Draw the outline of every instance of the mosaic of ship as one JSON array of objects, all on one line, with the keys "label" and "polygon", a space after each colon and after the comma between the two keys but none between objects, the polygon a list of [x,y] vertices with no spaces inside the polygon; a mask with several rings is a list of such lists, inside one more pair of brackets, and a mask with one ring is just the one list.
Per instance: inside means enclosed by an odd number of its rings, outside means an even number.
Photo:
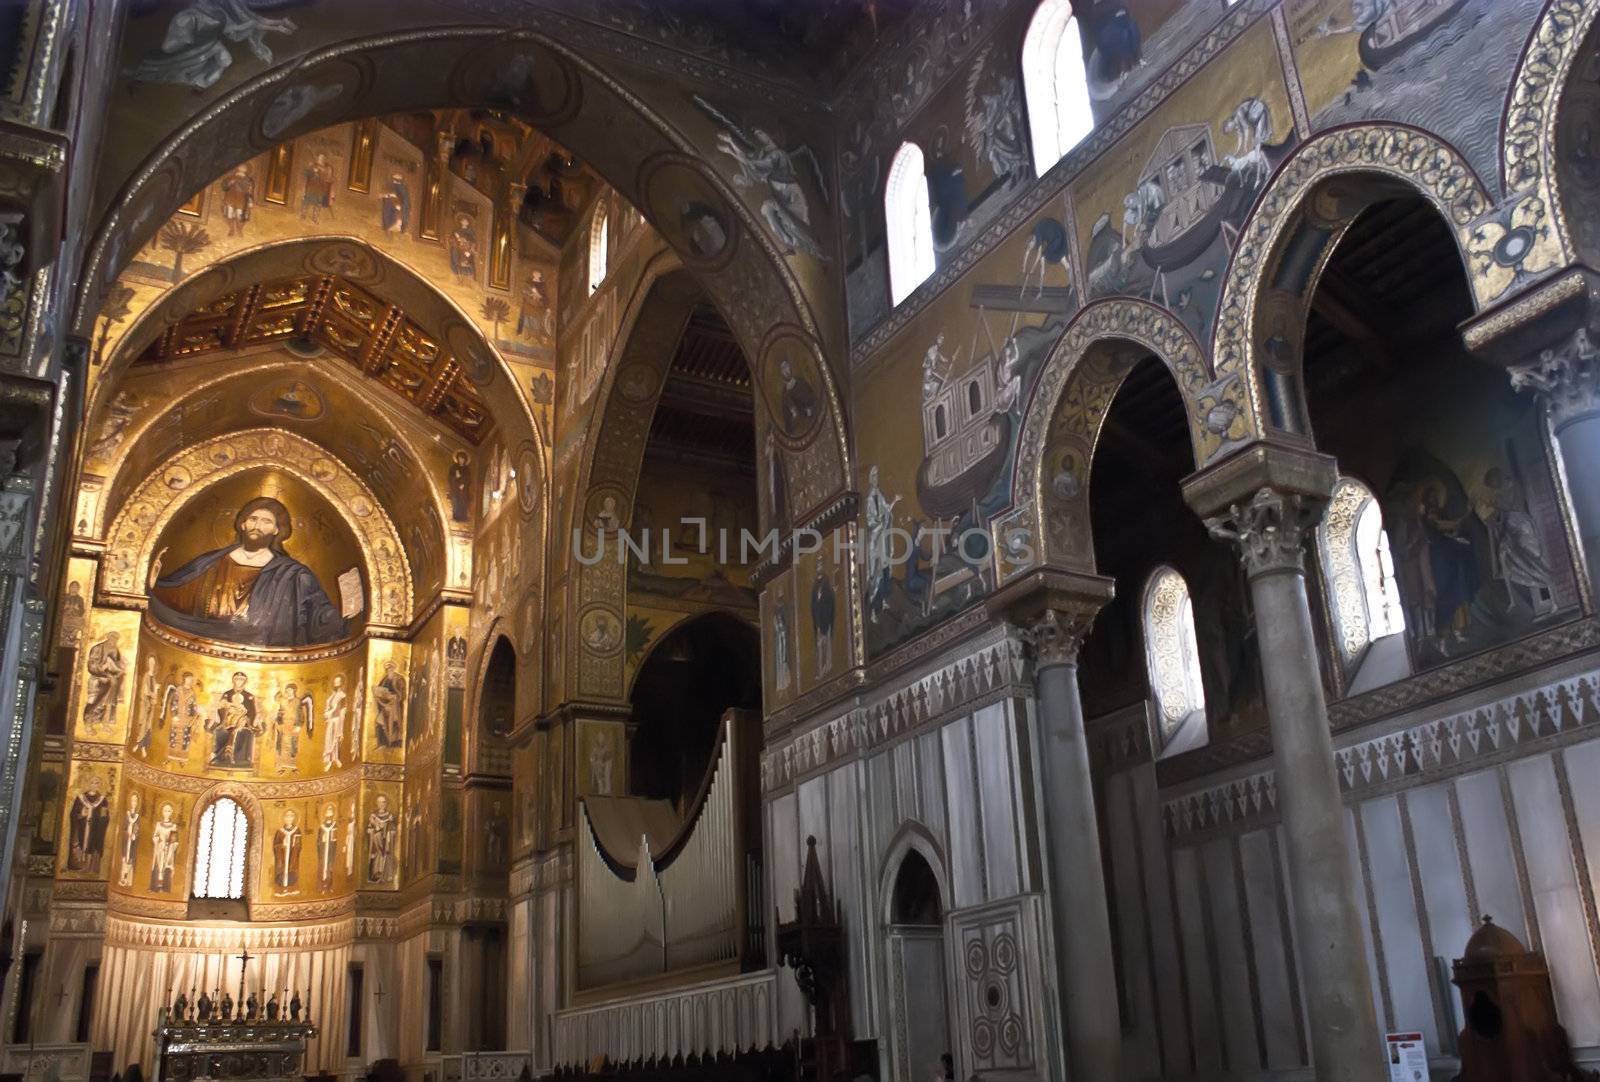
[{"label": "mosaic of ship", "polygon": [[[938,520],[953,519],[976,511],[1001,481],[1012,452],[1016,418],[1012,409],[1029,372],[1035,371],[1059,333],[1061,323],[1053,319],[1041,326],[1016,328],[997,348],[991,340],[989,350],[948,372],[935,393],[925,396],[922,414],[925,455],[915,479],[921,508]],[[1040,310],[1068,290],[1046,289],[1038,304],[1029,303],[1026,308]],[[1006,287],[979,287],[986,295],[993,292],[1026,293]],[[980,323],[987,328],[980,311]]]},{"label": "mosaic of ship", "polygon": [[1358,51],[1364,66],[1375,71],[1390,62],[1460,12],[1469,0],[1374,0],[1368,20],[1358,39]]},{"label": "mosaic of ship", "polygon": [[1292,137],[1270,145],[1271,114],[1264,102],[1252,97],[1241,103],[1223,124],[1223,132],[1235,136],[1236,151],[1218,158],[1210,124],[1200,123],[1174,127],[1165,132],[1140,174],[1139,184],[1125,201],[1126,217],[1143,226],[1141,257],[1153,270],[1168,271],[1187,265],[1202,255],[1222,232],[1231,247],[1236,236],[1236,223],[1243,219],[1251,203],[1293,141]]}]

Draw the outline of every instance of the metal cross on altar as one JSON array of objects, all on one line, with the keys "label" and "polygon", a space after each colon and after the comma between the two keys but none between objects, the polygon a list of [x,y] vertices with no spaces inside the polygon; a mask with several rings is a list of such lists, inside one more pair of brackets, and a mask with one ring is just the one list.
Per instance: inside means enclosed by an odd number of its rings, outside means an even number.
[{"label": "metal cross on altar", "polygon": [[246,940],[241,936],[241,953],[235,957],[241,962],[239,989],[237,1008],[242,1015],[244,1010],[246,966],[248,961],[253,956],[248,953]]}]

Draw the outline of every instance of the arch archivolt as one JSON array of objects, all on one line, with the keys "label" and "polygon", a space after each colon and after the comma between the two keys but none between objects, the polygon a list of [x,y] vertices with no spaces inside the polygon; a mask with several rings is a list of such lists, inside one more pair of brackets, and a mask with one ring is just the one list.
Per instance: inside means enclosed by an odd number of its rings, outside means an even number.
[{"label": "arch archivolt", "polygon": [[1205,461],[1260,434],[1243,379],[1235,374],[1212,378],[1198,343],[1179,319],[1154,304],[1130,299],[1112,299],[1090,305],[1077,315],[1044,364],[1023,423],[1017,471],[1019,499],[1038,563],[1057,563],[1092,571],[1094,563],[1088,513],[1089,470],[1100,431],[1118,388],[1135,363],[1149,353],[1158,356],[1170,371],[1186,404],[1195,461]]},{"label": "arch archivolt", "polygon": [[[701,286],[672,254],[664,254],[646,268],[625,310],[606,366],[577,479],[571,518],[573,534],[591,537],[600,502],[610,497],[625,526],[631,519],[636,487],[653,416],[678,342],[695,306],[706,296]],[[574,564],[568,659],[575,670],[576,684],[564,684],[582,697],[620,698],[623,694],[625,662],[622,638],[626,607],[626,573],[618,551],[621,541],[614,531],[604,532],[605,550],[598,562]]]},{"label": "arch archivolt", "polygon": [[381,299],[404,310],[405,316],[427,331],[460,368],[463,375],[478,390],[509,443],[516,443],[524,426],[531,431],[543,454],[546,442],[526,393],[504,359],[456,302],[390,254],[353,235],[330,235],[269,242],[248,248],[191,275],[173,287],[146,298],[119,338],[108,341],[106,356],[93,383],[85,416],[97,419],[120,375],[162,334],[190,314],[246,286],[266,280],[296,275],[335,276],[360,286]]},{"label": "arch archivolt", "polygon": [[[80,501],[78,532],[80,536],[99,537],[121,488],[137,478],[130,472],[130,465],[145,439],[161,424],[164,414],[144,409],[133,419],[120,442],[115,460],[106,460],[111,469],[96,485],[105,498]],[[183,410],[183,404],[205,399],[214,392],[244,380],[268,378],[279,373],[291,374],[304,372],[315,363],[278,353],[250,356],[225,372],[184,384],[183,393],[166,404],[168,412]],[[443,522],[449,521],[447,498],[434,471],[420,466],[426,461],[405,425],[395,423],[377,403],[372,404],[374,415],[388,422],[388,430],[410,458],[410,464],[429,491],[429,500]],[[358,394],[367,389],[341,367],[332,365],[317,367],[317,376]],[[444,582],[456,582],[453,566]],[[447,560],[456,559],[454,550],[447,552]],[[86,451],[86,460],[93,466],[94,458]],[[325,448],[329,454],[338,455],[332,448]]]},{"label": "arch archivolt", "polygon": [[[1557,142],[1562,127],[1575,108],[1568,100],[1569,90],[1576,89],[1574,76],[1600,11],[1600,6],[1586,0],[1550,0],[1531,33],[1509,91],[1501,147],[1504,190],[1513,194],[1513,201],[1537,201],[1546,211],[1553,234],[1550,240],[1552,266],[1569,262],[1577,256],[1572,217],[1574,193],[1562,191]],[[1593,98],[1577,104],[1593,106]]]},{"label": "arch archivolt", "polygon": [[[272,70],[222,96],[154,149],[112,202],[91,250],[74,317],[78,332],[88,337],[104,291],[136,252],[193,192],[233,167],[295,137],[353,119],[420,107],[488,107],[509,110],[573,150],[644,214],[698,275],[750,356],[758,359],[767,329],[788,322],[819,343],[841,335],[833,320],[822,324],[792,262],[811,259],[782,253],[748,200],[738,194],[708,134],[702,144],[584,56],[540,33],[482,26],[398,33],[339,42]],[[664,192],[675,182],[655,164],[665,154],[695,160],[699,188],[726,225],[726,252],[707,253],[695,246],[676,217],[679,207],[645,189],[658,177]],[[848,487],[847,439],[835,372],[826,364],[821,372],[835,416],[831,420],[840,461],[828,487],[830,498]]]},{"label": "arch archivolt", "polygon": [[[1213,366],[1218,377],[1244,376],[1252,412],[1264,425],[1286,423],[1281,414],[1271,420],[1265,365],[1267,336],[1283,332],[1282,319],[1262,319],[1264,309],[1282,316],[1282,291],[1273,289],[1273,280],[1287,247],[1304,224],[1335,235],[1371,203],[1393,193],[1395,180],[1428,199],[1449,223],[1468,270],[1475,304],[1480,309],[1511,284],[1495,247],[1525,214],[1543,215],[1542,207],[1496,211],[1486,190],[1459,152],[1427,132],[1397,125],[1359,125],[1331,130],[1305,143],[1282,165],[1242,229],[1225,282],[1212,344]],[[1522,260],[1507,272],[1511,277],[1534,272],[1541,257],[1536,247],[1525,248]],[[1293,294],[1303,302],[1316,284],[1314,274]],[[1198,461],[1215,457],[1215,449]]]},{"label": "arch archivolt", "polygon": [[120,509],[109,530],[100,586],[102,593],[140,601],[156,545],[167,524],[197,495],[223,478],[266,465],[289,470],[323,496],[348,524],[362,550],[371,586],[369,623],[399,629],[410,625],[413,613],[412,580],[407,557],[396,528],[374,495],[345,464],[314,442],[271,427],[229,433],[201,442],[167,459],[136,487]]},{"label": "arch archivolt", "polygon": [[901,825],[887,847],[878,869],[879,909],[880,919],[885,927],[893,922],[894,889],[905,860],[913,851],[922,857],[932,872],[939,890],[942,910],[946,912],[955,907],[949,871],[942,848],[932,833],[920,821],[906,820]]}]

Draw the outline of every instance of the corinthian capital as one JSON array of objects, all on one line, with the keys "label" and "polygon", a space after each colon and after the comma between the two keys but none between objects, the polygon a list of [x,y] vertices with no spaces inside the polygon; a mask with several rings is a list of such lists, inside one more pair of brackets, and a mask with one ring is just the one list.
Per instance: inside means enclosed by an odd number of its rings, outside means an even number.
[{"label": "corinthian capital", "polygon": [[1036,668],[1076,663],[1080,648],[1093,623],[1095,615],[1093,611],[1046,609],[1023,629],[1023,636],[1033,649]]},{"label": "corinthian capital", "polygon": [[1600,354],[1585,327],[1580,326],[1558,347],[1542,349],[1536,362],[1509,368],[1512,386],[1518,390],[1530,390],[1538,394],[1545,405],[1553,425],[1557,430],[1577,420],[1600,414]]},{"label": "corinthian capital", "polygon": [[1033,648],[1036,668],[1075,663],[1079,650],[1099,611],[1114,595],[1114,583],[1109,579],[1081,571],[1047,567],[1033,570],[999,590],[990,599],[991,612],[1021,629],[1022,636]]},{"label": "corinthian capital", "polygon": [[1247,502],[1231,504],[1222,514],[1206,518],[1204,523],[1213,537],[1235,543],[1249,577],[1280,571],[1304,572],[1303,541],[1320,516],[1323,502],[1298,493],[1261,488]]}]

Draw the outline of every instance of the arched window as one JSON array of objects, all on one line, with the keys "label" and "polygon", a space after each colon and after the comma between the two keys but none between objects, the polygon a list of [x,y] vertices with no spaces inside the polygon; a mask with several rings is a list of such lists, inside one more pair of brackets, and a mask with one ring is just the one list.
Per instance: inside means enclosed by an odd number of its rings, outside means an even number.
[{"label": "arched window", "polygon": [[1023,88],[1033,142],[1035,173],[1041,176],[1092,131],[1094,125],[1082,41],[1070,0],[1044,0],[1036,11],[1024,40],[1022,55]]},{"label": "arched window", "polygon": [[1205,700],[1191,594],[1183,576],[1172,567],[1160,567],[1153,573],[1146,586],[1143,609],[1147,660],[1150,680],[1157,707],[1160,745],[1165,752],[1196,746],[1204,742]]},{"label": "arched window", "polygon": [[1388,536],[1378,502],[1369,496],[1357,518],[1355,542],[1367,612],[1366,616],[1370,639],[1377,640],[1403,631],[1405,626],[1395,569]]},{"label": "arched window", "polygon": [[605,207],[603,203],[597,206],[591,225],[589,249],[589,262],[588,292],[591,296],[603,283],[608,271],[608,221]]},{"label": "arched window", "polygon": [[239,900],[244,898],[245,869],[248,846],[249,825],[246,813],[236,801],[228,797],[219,797],[204,809],[199,821],[192,889],[193,897]]},{"label": "arched window", "polygon": [[1318,533],[1329,607],[1343,665],[1348,672],[1358,665],[1368,645],[1404,630],[1405,621],[1387,533],[1383,525],[1381,508],[1366,485],[1349,477],[1339,480]]},{"label": "arched window", "polygon": [[935,266],[930,201],[921,147],[909,142],[902,145],[895,155],[889,172],[885,196],[886,229],[892,304],[897,305],[933,273]]}]

